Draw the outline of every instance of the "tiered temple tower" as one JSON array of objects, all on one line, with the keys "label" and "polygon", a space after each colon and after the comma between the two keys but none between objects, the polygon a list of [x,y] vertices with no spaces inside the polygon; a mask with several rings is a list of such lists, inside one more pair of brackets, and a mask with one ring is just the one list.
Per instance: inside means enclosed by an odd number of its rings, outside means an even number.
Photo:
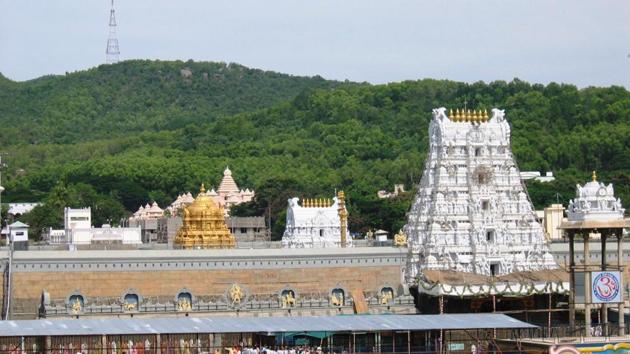
[{"label": "tiered temple tower", "polygon": [[243,203],[252,201],[255,195],[255,191],[248,189],[240,189],[232,176],[232,173],[228,166],[224,171],[222,180],[217,191],[213,189],[207,192],[207,195],[213,198],[216,203],[223,208],[227,216],[231,207]]},{"label": "tiered temple tower", "polygon": [[445,108],[433,109],[433,117],[429,128],[430,148],[423,175],[404,230],[408,238],[410,254],[406,275],[408,284],[415,285],[423,270],[443,270],[464,272],[490,276],[498,276],[520,271],[535,271],[558,268],[545,243],[542,227],[536,220],[532,205],[520,178],[510,147],[510,127],[504,116],[504,110],[492,109],[492,118],[485,112],[458,111],[447,116]]},{"label": "tiered temple tower", "polygon": [[175,239],[175,244],[179,247],[187,249],[196,248],[235,248],[235,238],[229,231],[225,222],[223,209],[216,204],[211,197],[206,194],[206,190],[202,184],[199,194],[193,203],[184,208],[183,225],[178,232]]}]

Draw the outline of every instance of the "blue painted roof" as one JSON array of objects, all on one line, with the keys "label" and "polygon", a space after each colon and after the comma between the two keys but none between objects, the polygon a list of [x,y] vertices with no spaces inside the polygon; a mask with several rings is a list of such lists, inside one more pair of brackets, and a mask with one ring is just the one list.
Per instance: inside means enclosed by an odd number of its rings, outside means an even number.
[{"label": "blue painted roof", "polygon": [[0,321],[0,337],[21,336],[48,336],[140,334],[218,333],[241,333],[315,331],[337,332],[362,331],[412,331],[503,328],[536,328],[536,326],[515,319],[503,314],[487,314],[404,315],[335,316],[289,317],[178,317],[131,318],[125,319],[114,318],[96,319],[54,319]]}]

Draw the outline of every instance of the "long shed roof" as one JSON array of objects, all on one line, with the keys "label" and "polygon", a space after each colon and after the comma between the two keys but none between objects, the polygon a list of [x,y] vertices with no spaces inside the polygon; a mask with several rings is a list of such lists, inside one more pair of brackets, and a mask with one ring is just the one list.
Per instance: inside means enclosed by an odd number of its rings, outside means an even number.
[{"label": "long shed roof", "polygon": [[200,318],[186,317],[182,318],[162,317],[155,318],[103,319],[24,320],[8,321],[0,321],[0,337],[25,336],[49,336],[147,334],[214,333],[245,333],[268,332],[317,331],[338,332],[361,331],[399,331],[408,330],[412,331],[503,328],[535,328],[536,326],[515,319],[503,314],[443,314],[441,315],[372,315],[293,317],[210,317]]}]

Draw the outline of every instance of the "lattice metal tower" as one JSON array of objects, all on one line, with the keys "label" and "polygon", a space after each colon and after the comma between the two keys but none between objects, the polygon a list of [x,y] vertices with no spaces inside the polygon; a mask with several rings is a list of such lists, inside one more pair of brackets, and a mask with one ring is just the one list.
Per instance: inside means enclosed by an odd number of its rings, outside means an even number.
[{"label": "lattice metal tower", "polygon": [[111,0],[111,5],[109,25],[109,33],[107,42],[106,55],[106,63],[109,64],[117,63],[119,60],[119,54],[120,54],[118,41],[116,33],[116,27],[117,25],[115,17],[114,0]]}]

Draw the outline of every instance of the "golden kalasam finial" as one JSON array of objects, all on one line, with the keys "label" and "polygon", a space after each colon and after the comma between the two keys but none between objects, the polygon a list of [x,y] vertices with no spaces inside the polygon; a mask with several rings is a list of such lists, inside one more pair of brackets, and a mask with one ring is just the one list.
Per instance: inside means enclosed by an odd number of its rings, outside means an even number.
[{"label": "golden kalasam finial", "polygon": [[595,182],[597,181],[597,175],[595,170],[593,170],[592,173],[592,181]]},{"label": "golden kalasam finial", "polygon": [[456,112],[454,116],[454,121],[457,122],[458,122],[460,117],[460,112],[458,107],[456,110]]},{"label": "golden kalasam finial", "polygon": [[310,207],[310,199],[305,199],[305,207],[308,207],[306,208]]},{"label": "golden kalasam finial", "polygon": [[206,192],[205,188],[204,183],[202,183],[200,189],[200,193],[204,193]]},{"label": "golden kalasam finial", "polygon": [[474,121],[477,122],[481,122],[481,113],[476,110],[474,112]]},{"label": "golden kalasam finial", "polygon": [[470,109],[468,109],[467,112],[466,116],[466,120],[467,122],[471,122],[472,120],[472,114]]},{"label": "golden kalasam finial", "polygon": [[484,121],[487,121],[489,117],[488,114],[487,109],[484,109]]},{"label": "golden kalasam finial", "polygon": [[451,108],[449,111],[449,117],[452,121],[454,117],[453,116],[453,111]]}]

